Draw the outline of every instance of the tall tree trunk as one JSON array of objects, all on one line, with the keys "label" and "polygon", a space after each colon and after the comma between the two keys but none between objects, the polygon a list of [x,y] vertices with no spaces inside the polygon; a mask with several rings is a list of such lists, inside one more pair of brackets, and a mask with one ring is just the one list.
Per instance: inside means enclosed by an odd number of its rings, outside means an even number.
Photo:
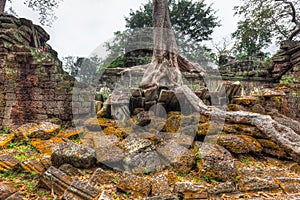
[{"label": "tall tree trunk", "polygon": [[5,9],[5,5],[7,0],[0,0],[0,14],[3,14]]},{"label": "tall tree trunk", "polygon": [[153,0],[153,31],[154,45],[152,63],[148,67],[145,72],[141,83],[141,87],[146,88],[155,85],[159,86],[160,85],[172,87],[182,85],[182,79],[178,62],[179,51],[176,42],[174,33],[173,33],[169,15],[168,6],[168,0]]}]

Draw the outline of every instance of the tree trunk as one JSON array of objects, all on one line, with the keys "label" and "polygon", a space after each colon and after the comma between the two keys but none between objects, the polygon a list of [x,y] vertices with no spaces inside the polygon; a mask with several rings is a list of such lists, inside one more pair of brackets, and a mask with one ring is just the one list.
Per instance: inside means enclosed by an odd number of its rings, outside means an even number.
[{"label": "tree trunk", "polygon": [[6,0],[0,0],[0,14],[3,14],[5,9]]},{"label": "tree trunk", "polygon": [[154,45],[152,61],[149,65],[145,72],[141,83],[141,87],[146,88],[155,85],[159,86],[160,85],[171,87],[174,86],[178,86],[182,85],[182,79],[180,71],[178,64],[178,57],[179,53],[174,34],[172,31],[168,8],[168,0],[153,0],[153,33]]}]

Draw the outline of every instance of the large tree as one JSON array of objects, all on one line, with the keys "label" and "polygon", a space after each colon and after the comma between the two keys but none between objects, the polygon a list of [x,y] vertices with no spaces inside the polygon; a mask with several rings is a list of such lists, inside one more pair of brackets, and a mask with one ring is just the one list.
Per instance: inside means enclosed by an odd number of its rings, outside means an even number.
[{"label": "large tree", "polygon": [[[199,65],[190,62],[181,56],[177,47],[175,37],[171,29],[172,29],[168,10],[168,0],[153,0],[153,11],[154,45],[152,62],[149,65],[132,67],[131,69],[126,69],[124,73],[129,72],[132,70],[144,70],[144,76],[139,86],[143,88],[147,88],[154,85],[161,86],[173,86],[176,88],[169,87],[182,95],[193,107],[197,112],[206,116],[210,116],[212,120],[217,120],[216,122],[224,120],[228,122],[236,123],[249,124],[256,127],[265,135],[285,150],[295,161],[300,162],[300,135],[296,134],[299,132],[299,122],[293,120],[283,116],[278,116],[274,115],[272,119],[270,116],[254,113],[241,111],[235,112],[228,112],[212,106],[211,107],[207,106],[185,85],[183,83],[180,70],[190,71],[194,69],[203,70]],[[122,95],[118,90],[115,95]],[[212,138],[205,141],[214,141]],[[208,76],[204,70],[204,76]],[[200,152],[204,154],[208,152]]]},{"label": "large tree", "polygon": [[[209,50],[200,42],[211,39],[211,35],[215,27],[220,26],[220,23],[218,19],[215,15],[216,11],[212,7],[212,5],[208,5],[204,3],[204,0],[199,1],[185,0],[169,0],[168,5],[170,20],[176,37],[176,41],[182,54],[189,59],[195,61],[203,59],[203,53],[208,54]],[[146,30],[147,28],[152,27],[153,22],[152,21],[153,3],[149,0],[146,4],[142,5],[138,10],[131,10],[128,17],[125,17],[127,30],[122,32],[119,31],[115,33],[115,36],[113,41],[106,44],[108,55],[105,60],[106,66],[117,66],[114,64],[112,65],[108,64],[117,59],[121,65],[124,60],[123,57],[128,40],[137,29],[137,33],[141,29]]]},{"label": "large tree", "polygon": [[241,5],[235,7],[235,14],[243,18],[238,23],[237,30],[233,33],[233,37],[237,39],[239,50],[243,50],[247,53],[251,53],[256,52],[267,46],[272,43],[271,42],[274,37],[277,42],[284,40],[291,40],[295,39],[300,38],[300,7],[299,0],[263,0],[265,1],[257,0],[241,0]]},{"label": "large tree", "polygon": [[[63,0],[25,0],[24,3],[26,5],[33,10],[37,12],[38,12],[39,16],[40,23],[43,25],[51,25],[53,21],[56,17],[54,13],[54,9],[58,7],[59,3]],[[0,14],[5,12],[7,2],[12,0],[0,0]]]},{"label": "large tree", "polygon": [[144,66],[137,66],[125,71],[136,70],[137,68],[141,68],[145,69],[144,75],[140,84],[141,88],[147,88],[155,85],[158,86],[180,86],[183,84],[180,70],[183,71],[192,71],[196,70],[202,72],[204,72],[203,68],[198,64],[189,61],[180,55],[177,45],[174,33],[172,30],[171,22],[168,7],[168,0],[153,0],[153,16],[152,14],[153,34],[154,44],[152,62]]}]

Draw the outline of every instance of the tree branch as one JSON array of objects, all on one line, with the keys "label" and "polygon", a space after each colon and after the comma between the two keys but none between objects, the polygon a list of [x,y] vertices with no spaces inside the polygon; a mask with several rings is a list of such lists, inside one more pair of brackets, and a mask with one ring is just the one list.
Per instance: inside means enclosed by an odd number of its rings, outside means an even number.
[{"label": "tree branch", "polygon": [[279,1],[289,5],[291,7],[292,11],[291,16],[292,14],[292,22],[295,23],[296,26],[294,30],[291,34],[288,39],[291,40],[297,35],[300,33],[300,21],[297,19],[296,14],[296,10],[293,3],[289,1],[285,0],[274,0],[278,2],[279,2]]}]

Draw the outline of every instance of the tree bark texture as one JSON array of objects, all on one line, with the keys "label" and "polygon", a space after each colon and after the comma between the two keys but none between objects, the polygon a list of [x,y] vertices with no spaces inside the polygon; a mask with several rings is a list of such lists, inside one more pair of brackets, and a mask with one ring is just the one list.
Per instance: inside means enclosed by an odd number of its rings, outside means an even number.
[{"label": "tree bark texture", "polygon": [[0,14],[4,13],[6,2],[8,0],[0,0]]}]

